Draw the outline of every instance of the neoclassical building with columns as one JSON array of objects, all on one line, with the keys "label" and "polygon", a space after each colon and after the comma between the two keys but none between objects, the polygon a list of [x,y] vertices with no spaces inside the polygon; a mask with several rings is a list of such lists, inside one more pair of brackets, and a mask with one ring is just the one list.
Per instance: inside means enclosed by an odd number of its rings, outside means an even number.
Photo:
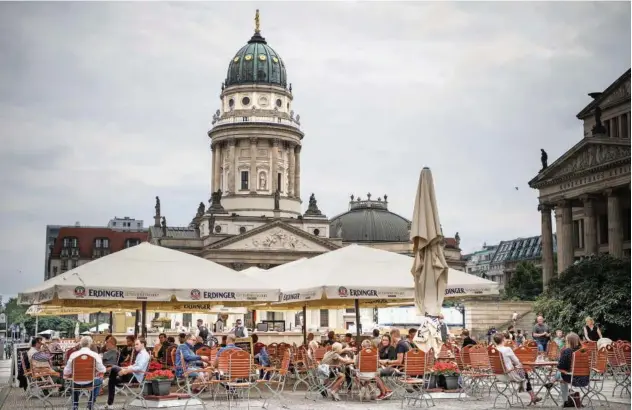
[{"label": "neoclassical building with columns", "polygon": [[583,138],[559,158],[549,165],[543,160],[543,169],[529,183],[530,187],[539,190],[539,203],[538,208],[541,213],[542,234],[543,280],[546,285],[554,273],[553,232],[553,216],[554,212],[557,241],[557,273],[561,272],[581,258],[599,254],[609,254],[616,257],[630,257],[630,184],[631,180],[630,167],[630,69],[601,92],[593,92],[588,95],[593,99],[577,116],[583,123]]}]

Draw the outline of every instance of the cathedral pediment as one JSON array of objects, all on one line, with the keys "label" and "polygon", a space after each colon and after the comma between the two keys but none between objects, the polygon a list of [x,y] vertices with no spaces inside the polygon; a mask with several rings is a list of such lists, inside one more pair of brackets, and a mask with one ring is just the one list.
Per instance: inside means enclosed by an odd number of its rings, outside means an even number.
[{"label": "cathedral pediment", "polygon": [[320,253],[339,248],[340,247],[326,239],[318,237],[286,223],[279,221],[275,221],[254,229],[244,234],[231,237],[212,244],[207,248],[217,250],[237,250],[299,252],[316,252]]},{"label": "cathedral pediment", "polygon": [[534,179],[529,182],[530,187],[534,188],[538,188],[563,181],[567,179],[578,177],[630,161],[630,157],[631,153],[629,140],[616,140],[609,138],[605,139],[593,138],[583,140],[568,151],[552,164],[544,170],[539,173]]}]

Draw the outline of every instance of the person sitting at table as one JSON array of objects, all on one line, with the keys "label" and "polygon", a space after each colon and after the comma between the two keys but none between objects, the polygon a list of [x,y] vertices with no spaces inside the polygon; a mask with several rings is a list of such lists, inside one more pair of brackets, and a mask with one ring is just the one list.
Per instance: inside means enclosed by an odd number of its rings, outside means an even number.
[{"label": "person sitting at table", "polygon": [[571,376],[573,356],[573,353],[581,348],[581,344],[579,336],[573,332],[567,333],[565,347],[561,351],[559,361],[557,367],[559,371],[555,377],[560,381],[560,394],[562,399],[563,407],[575,407],[573,400],[569,398],[569,386],[572,377],[573,386],[578,387],[586,387],[590,382],[589,376]]},{"label": "person sitting at table", "polygon": [[535,404],[541,401],[543,399],[537,396],[536,396],[533,390],[528,373],[524,371],[521,362],[510,347],[504,345],[505,339],[504,335],[501,333],[496,333],[493,337],[493,341],[503,360],[507,378],[512,382],[526,383],[526,390],[531,399],[529,405]]},{"label": "person sitting at table", "polygon": [[[196,336],[193,334],[189,334],[185,343],[179,345],[176,351],[176,358],[175,362],[176,368],[176,377],[181,378],[184,374],[184,367],[185,363],[188,371],[195,370],[203,369],[203,363],[209,361],[209,357],[205,356],[201,356],[194,353],[193,348],[196,341]],[[204,372],[194,372],[188,375],[190,377],[199,379],[203,383],[206,379]],[[182,362],[184,359],[184,364]]]},{"label": "person sitting at table", "polygon": [[221,340],[220,347],[221,348],[226,347],[227,345],[227,336],[225,335],[223,335]]},{"label": "person sitting at table", "polygon": [[119,366],[123,365],[123,363],[130,363],[134,351],[135,343],[136,338],[132,335],[128,335],[126,338],[126,345],[121,350],[119,358]]},{"label": "person sitting at table", "polygon": [[[94,388],[90,395],[88,409],[93,409],[96,398],[98,396],[103,382],[102,377],[106,370],[105,366],[103,365],[101,357],[90,348],[93,342],[91,337],[85,336],[80,341],[80,349],[70,355],[65,367],[63,373],[66,378],[71,378],[73,373],[73,363],[76,358],[85,355],[94,358],[96,365],[96,378],[90,382],[78,382],[74,384],[77,389],[93,386]],[[73,396],[73,410],[78,410],[78,403],[81,392],[81,390],[75,390]]]},{"label": "person sitting at table", "polygon": [[230,350],[241,349],[235,345],[236,337],[234,334],[229,334],[224,336],[226,338],[226,342],[225,346],[221,347],[218,351],[214,360],[214,367],[217,368],[219,364],[219,358],[222,353],[228,350]]},{"label": "person sitting at table", "polygon": [[63,353],[64,351],[60,343],[60,338],[56,337],[54,339],[53,337],[49,348],[49,352],[52,353]]},{"label": "person sitting at table", "polygon": [[158,359],[158,361],[164,361],[165,356],[168,345],[167,341],[167,337],[165,333],[160,333],[158,336],[158,340],[154,346],[154,348],[152,354],[154,358]]},{"label": "person sitting at table", "polygon": [[[391,397],[393,393],[387,389],[383,381],[379,376],[379,373],[368,373],[358,372],[357,375],[358,378],[361,382],[366,381],[375,380],[380,393],[376,400],[383,400],[387,399]],[[361,347],[363,349],[375,349],[372,340],[366,339],[362,342]],[[359,364],[360,355],[357,356],[356,362],[356,366],[360,365]]]},{"label": "person sitting at table", "polygon": [[414,338],[416,335],[418,330],[416,328],[412,328],[408,330],[407,339],[407,341],[412,349],[418,348],[414,342]]},{"label": "person sitting at table", "polygon": [[470,337],[470,333],[468,329],[463,329],[461,333],[463,340],[462,347],[471,346],[476,345],[476,341]]},{"label": "person sitting at table", "polygon": [[117,365],[118,365],[119,352],[117,348],[117,340],[113,337],[109,337],[106,342],[104,346],[105,350],[102,356],[103,360],[103,364],[107,367],[111,367]]},{"label": "person sitting at table", "polygon": [[[254,361],[261,367],[270,367],[271,363],[267,350],[265,345],[261,344],[257,346],[258,340],[258,335],[256,334],[251,335],[253,346]],[[271,375],[269,371],[265,371],[264,369],[260,369],[260,378],[269,379]]]},{"label": "person sitting at table", "polygon": [[345,371],[336,372],[331,368],[345,365],[351,365],[355,362],[353,359],[342,357],[343,349],[343,345],[337,342],[332,344],[332,350],[326,353],[321,362],[321,365],[326,365],[330,366],[330,378],[335,378],[335,380],[328,389],[334,401],[340,401],[340,398],[337,392],[345,381]]},{"label": "person sitting at table", "polygon": [[410,346],[406,340],[401,338],[401,334],[399,329],[393,329],[390,334],[391,344],[395,351],[395,359],[389,358],[378,361],[382,365],[386,367],[380,370],[380,376],[384,377],[394,375],[398,373],[394,366],[404,366],[405,354],[410,350]]},{"label": "person sitting at table", "polygon": [[356,342],[354,339],[352,334],[351,333],[347,333],[345,334],[344,345],[346,347],[356,347]]},{"label": "person sitting at table", "polygon": [[134,343],[135,357],[134,364],[124,367],[115,366],[111,368],[109,377],[108,378],[108,396],[106,409],[111,409],[114,401],[115,396],[116,386],[128,382],[134,378],[139,384],[143,381],[151,359],[149,354],[146,349],[146,340],[136,339]]},{"label": "person sitting at table", "polygon": [[335,339],[335,332],[333,331],[329,331],[327,334],[327,340],[325,340],[322,344],[323,346],[327,346],[332,345],[337,342]]}]

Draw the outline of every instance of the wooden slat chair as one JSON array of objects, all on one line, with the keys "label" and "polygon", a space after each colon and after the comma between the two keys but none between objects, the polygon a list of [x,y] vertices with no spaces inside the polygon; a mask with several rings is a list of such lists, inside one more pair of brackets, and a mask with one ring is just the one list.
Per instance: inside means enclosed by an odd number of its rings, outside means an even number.
[{"label": "wooden slat chair", "polygon": [[508,339],[504,341],[505,346],[511,347],[513,350],[516,346],[516,345],[515,341]]},{"label": "wooden slat chair", "polygon": [[547,347],[546,356],[548,360],[553,361],[558,361],[560,356],[560,350],[558,344],[552,341],[548,343]]},{"label": "wooden slat chair", "polygon": [[277,400],[282,407],[286,408],[286,399],[283,397],[284,389],[287,377],[290,372],[290,363],[291,359],[290,350],[286,349],[280,364],[279,368],[274,368],[265,370],[270,376],[269,378],[257,379],[256,383],[265,386],[272,395],[264,399],[262,407],[266,409],[271,400]]},{"label": "wooden slat chair", "polygon": [[588,350],[590,354],[590,364],[591,368],[594,367],[596,359],[597,349],[597,343],[594,341],[586,341],[582,342],[582,347]]},{"label": "wooden slat chair", "polygon": [[47,405],[53,406],[50,400],[51,396],[58,392],[58,389],[63,386],[55,383],[52,379],[52,375],[50,372],[36,371],[38,370],[33,371],[29,363],[28,357],[26,352],[21,353],[22,358],[21,362],[22,370],[27,382],[26,395],[27,400],[33,398],[43,402],[46,408]]},{"label": "wooden slat chair", "polygon": [[194,353],[197,355],[202,356],[215,357],[213,356],[212,355],[212,349],[209,347],[205,346],[200,348]]},{"label": "wooden slat chair", "polygon": [[[197,369],[191,369],[185,360],[182,352],[180,352],[180,357],[181,369],[174,365],[174,370],[182,370],[182,377],[176,378],[177,388],[178,386],[177,393],[184,392],[192,398],[197,398],[210,386],[214,385],[216,381],[212,379],[214,369],[210,367]],[[203,381],[196,376],[203,373],[205,374],[204,381]],[[176,349],[174,356],[179,353]],[[216,356],[211,356],[212,360]],[[222,357],[220,356],[220,362]],[[174,364],[175,362],[175,356],[174,358]]]},{"label": "wooden slat chair", "polygon": [[307,351],[305,347],[301,346],[296,350],[296,354],[293,358],[292,365],[293,363],[293,370],[296,380],[293,386],[292,390],[296,391],[299,385],[304,384],[309,390],[309,385],[308,378],[309,368],[307,364]]},{"label": "wooden slat chair", "polygon": [[501,352],[494,346],[488,346],[488,355],[491,368],[493,375],[492,386],[495,390],[497,394],[494,400],[493,408],[496,408],[496,405],[499,398],[503,397],[506,401],[508,406],[511,407],[517,404],[524,408],[524,404],[518,393],[516,386],[519,382],[513,382],[510,377],[512,377],[507,370]]},{"label": "wooden slat chair", "polygon": [[312,393],[317,397],[327,397],[327,386],[325,382],[327,380],[320,376],[318,369],[319,362],[315,360],[315,355],[306,354],[305,356],[307,371],[307,380],[308,388],[305,395],[305,398],[312,398]]},{"label": "wooden slat chair", "polygon": [[425,403],[428,407],[430,405],[434,406],[434,400],[426,391],[425,387],[427,386],[430,375],[430,369],[427,368],[426,353],[418,349],[413,349],[408,351],[405,355],[404,372],[404,376],[400,379],[403,384],[408,387],[402,398],[402,408],[406,400],[408,406],[411,402],[416,403],[420,401]]},{"label": "wooden slat chair", "polygon": [[[585,348],[581,348],[573,353],[571,369],[570,373],[564,370],[559,370],[563,374],[570,375],[571,379],[569,385],[569,397],[572,397],[574,391],[578,391],[582,407],[589,407],[594,408],[590,395],[588,395],[590,384],[589,382],[586,386],[582,386],[577,383],[578,377],[585,377],[589,379],[591,374],[591,352]],[[587,399],[589,405],[584,404],[584,399]],[[576,408],[578,404],[573,400]],[[557,381],[560,383],[566,383],[563,381]]]},{"label": "wooden slat chair", "polygon": [[527,362],[535,362],[538,356],[538,352],[537,348],[529,348],[524,346],[520,346],[513,349],[514,353],[522,364],[525,371],[529,373],[533,371],[533,367],[524,364]]},{"label": "wooden slat chair", "polygon": [[620,398],[625,394],[630,397],[630,381],[631,359],[631,348],[630,343],[623,342],[614,346],[614,352],[617,358],[617,362],[620,364],[619,369],[619,380],[617,384],[613,390],[613,395],[615,390],[619,387],[621,387]]},{"label": "wooden slat chair", "polygon": [[352,393],[356,393],[362,402],[364,396],[360,394],[361,388],[370,384],[377,382],[379,367],[378,363],[379,357],[379,353],[377,349],[373,348],[368,348],[362,349],[358,352],[357,366],[354,372],[353,379],[354,383]]},{"label": "wooden slat chair", "polygon": [[[461,385],[459,398],[463,399],[468,396],[480,399],[485,391],[490,391],[493,378],[487,348],[481,345],[469,346],[462,349],[463,370],[461,373]],[[457,366],[459,365],[457,360]]]},{"label": "wooden slat chair", "polygon": [[327,349],[324,347],[319,347],[315,349],[313,353],[313,359],[318,363],[320,363],[324,357],[325,353],[326,355]]},{"label": "wooden slat chair", "polygon": [[602,398],[606,405],[609,406],[608,400],[602,392],[607,370],[608,353],[606,348],[604,347],[598,350],[596,359],[595,366],[591,368],[590,385],[588,389],[587,395],[596,398],[601,404]]},{"label": "wooden slat chair", "polygon": [[454,360],[454,354],[452,348],[447,344],[443,344],[440,349],[438,360],[441,361],[450,361]]},{"label": "wooden slat chair", "polygon": [[94,394],[95,387],[93,386],[96,378],[97,378],[96,361],[93,357],[85,354],[82,354],[74,359],[72,363],[72,370],[69,403],[71,403],[73,408],[78,408],[78,402],[82,395],[86,395],[89,401],[96,401]]},{"label": "wooden slat chair", "polygon": [[250,391],[255,382],[251,369],[253,360],[251,355],[245,351],[236,349],[228,351],[229,366],[225,384],[227,388],[228,405],[229,409],[232,407],[232,402],[241,395],[243,399],[244,393],[249,408],[250,395]]},{"label": "wooden slat chair", "polygon": [[607,354],[608,366],[609,370],[612,374],[615,385],[612,392],[612,397],[614,397],[617,390],[621,388],[621,397],[625,391],[629,391],[629,368],[626,366],[625,359],[620,355],[619,350],[616,346],[611,344],[605,346]]},{"label": "wooden slat chair", "polygon": [[523,345],[530,348],[536,348],[537,350],[537,343],[532,339],[528,339]]}]

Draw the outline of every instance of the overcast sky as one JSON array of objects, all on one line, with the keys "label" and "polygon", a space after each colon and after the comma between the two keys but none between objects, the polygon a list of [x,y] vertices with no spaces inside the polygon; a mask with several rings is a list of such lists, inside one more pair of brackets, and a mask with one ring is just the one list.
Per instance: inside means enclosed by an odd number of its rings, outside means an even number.
[{"label": "overcast sky", "polygon": [[14,294],[43,280],[46,224],[105,225],[112,216],[131,216],[150,224],[154,209],[154,196],[159,195],[169,225],[188,225],[198,205],[210,197],[210,152],[207,134],[230,59],[252,36],[254,9],[260,8],[262,34],[285,61],[305,136],[301,160],[304,209],[310,192],[315,193],[320,209],[330,217],[347,210],[349,195],[389,196],[389,209],[410,219],[419,172],[424,165],[432,168],[444,232],[450,236],[459,231],[464,254],[488,243],[541,233],[536,192],[526,184],[540,169],[540,147],[548,150],[550,163],[582,138],[581,123],[574,116],[590,101],[587,92],[601,91],[630,67],[630,2],[420,3],[231,2],[227,3],[0,3],[0,192],[0,294]]}]

